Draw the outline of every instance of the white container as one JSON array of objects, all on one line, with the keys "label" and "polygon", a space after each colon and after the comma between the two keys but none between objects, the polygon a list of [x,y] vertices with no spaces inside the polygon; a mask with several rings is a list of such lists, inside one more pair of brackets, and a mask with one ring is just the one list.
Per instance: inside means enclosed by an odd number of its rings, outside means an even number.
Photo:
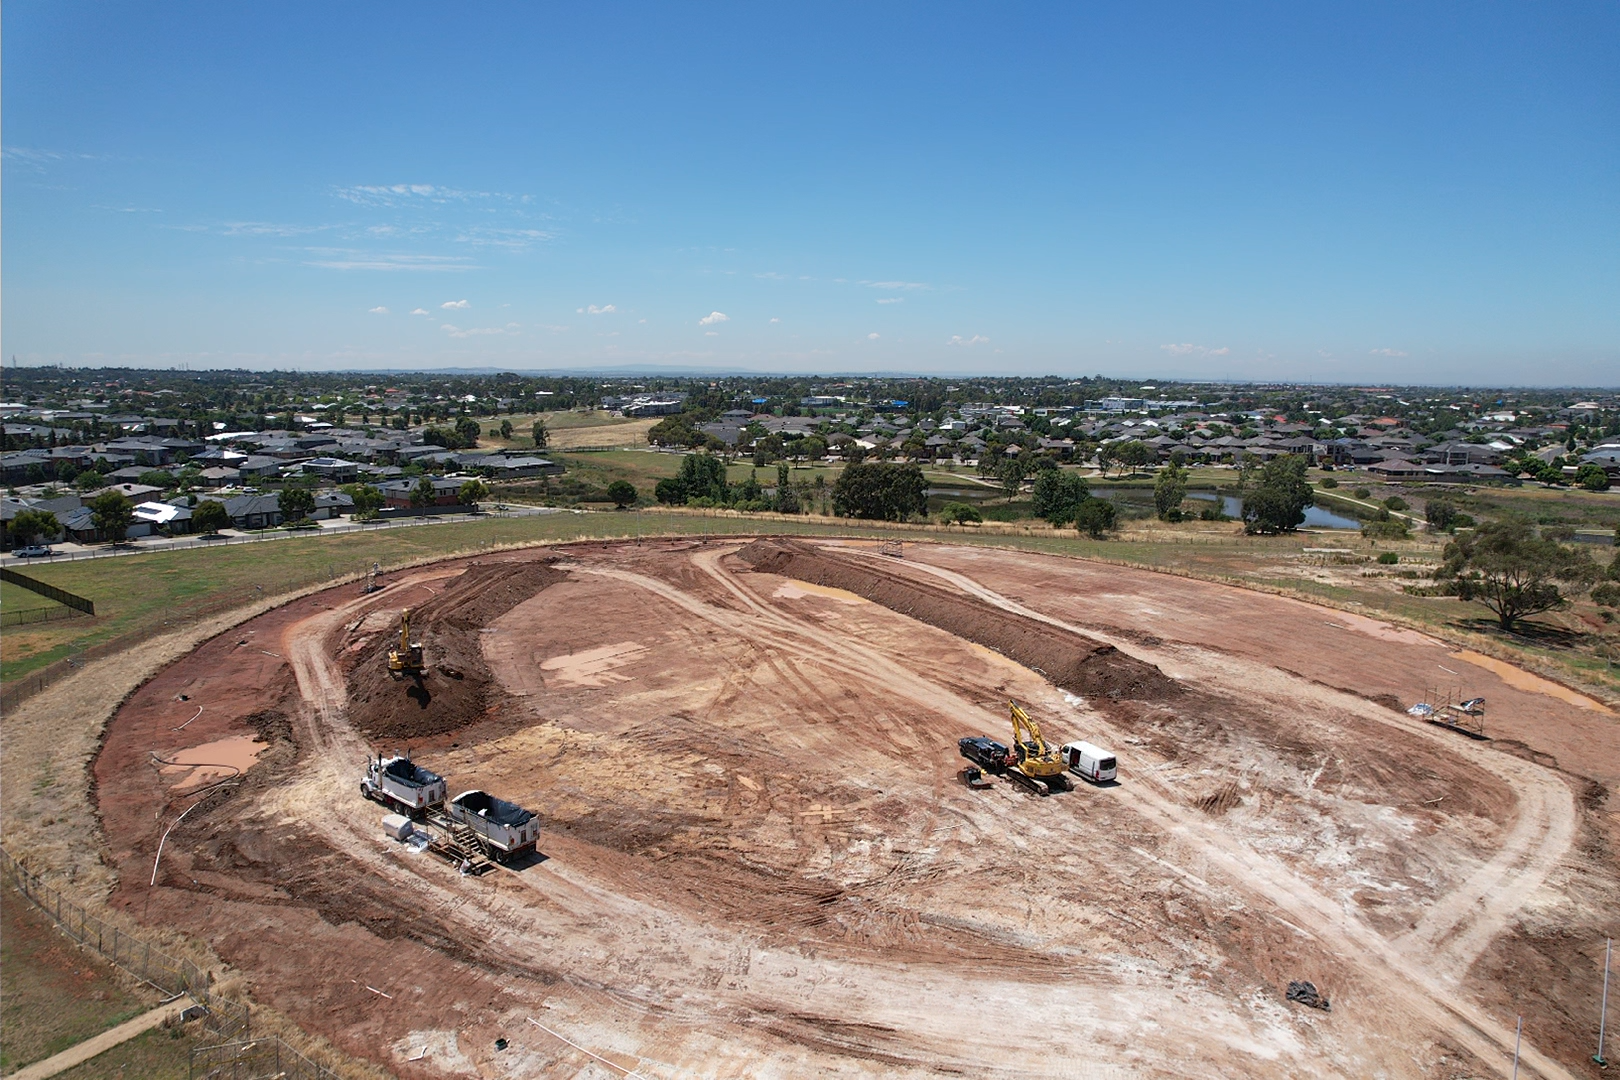
[{"label": "white container", "polygon": [[1060,752],[1063,761],[1070,771],[1094,783],[1104,783],[1115,780],[1117,773],[1117,762],[1114,754],[1087,742],[1082,741],[1063,745]]},{"label": "white container", "polygon": [[394,840],[404,840],[412,834],[413,828],[411,820],[403,815],[397,814],[388,814],[381,819],[384,833]]}]

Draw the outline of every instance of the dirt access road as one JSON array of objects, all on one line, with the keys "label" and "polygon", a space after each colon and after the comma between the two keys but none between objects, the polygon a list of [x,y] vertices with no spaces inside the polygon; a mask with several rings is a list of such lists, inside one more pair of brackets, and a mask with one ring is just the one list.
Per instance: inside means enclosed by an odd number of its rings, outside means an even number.
[{"label": "dirt access road", "polygon": [[[1517,1011],[1526,1013],[1525,1075],[1585,1076],[1593,953],[1616,918],[1613,816],[1603,809],[1620,760],[1614,716],[1456,658],[1439,642],[1325,609],[1195,581],[1022,553],[919,544],[894,561],[861,544],[681,542],[582,545],[422,568],[373,597],[323,593],[254,620],[159,674],[119,711],[96,766],[98,802],[123,904],[136,916],[194,926],[280,1010],[400,1076],[601,1076],[612,1067],[646,1076],[1505,1076]],[[383,838],[355,783],[367,753],[405,747],[459,790],[481,786],[537,811],[544,857],[476,880]],[[1121,783],[1039,799],[1006,783],[975,793],[957,781],[959,736],[1007,737],[1006,699],[1023,701],[1057,743],[1084,736],[1119,752]],[[257,761],[171,832],[156,887],[146,887],[160,833],[188,805],[186,773],[151,762],[253,733]],[[1489,742],[1424,725],[1391,708],[1432,686],[1440,664],[1490,701]],[[414,606],[433,669],[416,697],[377,673],[399,607]],[[1063,688],[1008,656],[1085,656]],[[1334,1001],[1329,1015],[1286,1002],[1281,991],[1294,978],[1312,978]]]}]

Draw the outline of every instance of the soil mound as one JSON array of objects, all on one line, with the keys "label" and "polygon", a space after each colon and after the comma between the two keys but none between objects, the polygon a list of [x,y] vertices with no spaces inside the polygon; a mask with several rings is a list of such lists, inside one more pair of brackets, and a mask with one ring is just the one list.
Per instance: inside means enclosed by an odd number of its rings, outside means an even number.
[{"label": "soil mound", "polygon": [[479,630],[545,588],[568,577],[547,561],[475,564],[450,582],[439,595],[412,610],[412,637],[423,644],[427,670],[421,679],[394,680],[386,669],[387,651],[397,644],[397,630],[379,635],[359,650],[349,677],[349,714],[356,726],[374,740],[394,741],[428,737],[455,731],[484,719],[490,704],[491,673],[481,651]]},{"label": "soil mound", "polygon": [[753,569],[852,592],[890,609],[992,649],[1042,674],[1053,684],[1082,696],[1131,699],[1157,702],[1181,695],[1183,687],[1154,666],[1118,651],[1114,647],[939,586],[882,573],[859,562],[795,540],[754,541],[737,553]]}]

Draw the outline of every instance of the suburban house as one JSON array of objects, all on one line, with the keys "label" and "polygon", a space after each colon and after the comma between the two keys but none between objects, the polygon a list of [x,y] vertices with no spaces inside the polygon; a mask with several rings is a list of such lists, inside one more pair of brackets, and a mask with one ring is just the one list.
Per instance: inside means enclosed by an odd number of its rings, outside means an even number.
[{"label": "suburban house", "polygon": [[223,505],[234,526],[241,529],[264,529],[280,525],[283,519],[277,494],[257,494],[240,496],[224,500]]},{"label": "suburban house", "polygon": [[[420,480],[410,478],[404,478],[379,485],[388,508],[412,508],[411,495]],[[426,477],[432,485],[434,493],[433,506],[460,506],[460,487],[465,481],[461,478]]]}]

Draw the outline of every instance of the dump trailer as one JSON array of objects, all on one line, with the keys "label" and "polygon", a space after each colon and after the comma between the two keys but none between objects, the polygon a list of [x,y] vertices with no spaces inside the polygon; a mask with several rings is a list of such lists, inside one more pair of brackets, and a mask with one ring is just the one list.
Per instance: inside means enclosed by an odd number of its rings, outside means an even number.
[{"label": "dump trailer", "polygon": [[359,784],[362,796],[419,819],[428,811],[443,805],[447,794],[446,781],[438,775],[416,764],[407,756],[384,758],[380,756],[368,762],[366,773]]},{"label": "dump trailer", "polygon": [[539,830],[538,820],[533,812],[495,797],[480,789],[460,793],[447,806],[449,819],[473,833],[489,857],[501,863],[535,851]]}]

